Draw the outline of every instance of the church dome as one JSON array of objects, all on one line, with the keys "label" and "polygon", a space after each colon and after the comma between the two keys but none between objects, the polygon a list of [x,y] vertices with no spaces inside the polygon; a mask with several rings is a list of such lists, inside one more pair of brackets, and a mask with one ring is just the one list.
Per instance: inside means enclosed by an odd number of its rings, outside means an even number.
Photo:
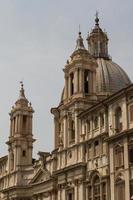
[{"label": "church dome", "polygon": [[126,87],[131,84],[131,82],[129,78],[123,69],[118,65],[111,60],[109,59],[98,58],[97,61],[98,66],[96,72],[96,93],[99,94],[110,94],[116,92],[121,89],[125,87]]}]

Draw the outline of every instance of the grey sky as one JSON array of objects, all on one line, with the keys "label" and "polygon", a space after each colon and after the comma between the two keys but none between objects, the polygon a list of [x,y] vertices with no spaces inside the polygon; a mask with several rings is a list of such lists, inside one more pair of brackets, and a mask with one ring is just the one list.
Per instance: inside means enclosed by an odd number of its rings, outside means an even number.
[{"label": "grey sky", "polygon": [[86,40],[87,33],[94,25],[94,16],[97,9],[100,14],[100,21],[101,27],[106,29],[110,40],[109,43],[109,52],[115,62],[121,66],[128,74],[132,81],[133,79],[133,11],[133,0],[77,0],[0,0],[0,95],[0,141],[1,149],[0,154],[1,156],[7,153],[7,145],[4,144],[8,140],[9,130],[9,118],[8,114],[12,106],[18,97],[19,85],[19,80],[24,80],[25,89],[27,98],[31,101],[35,111],[34,118],[34,136],[37,140],[34,146],[34,154],[40,150],[43,151],[51,150],[53,147],[53,121],[52,116],[50,113],[50,108],[58,105],[64,84],[62,68],[73,51],[75,47],[75,43],[77,36],[79,23],[81,26],[82,35],[84,38],[84,42],[86,47]]}]

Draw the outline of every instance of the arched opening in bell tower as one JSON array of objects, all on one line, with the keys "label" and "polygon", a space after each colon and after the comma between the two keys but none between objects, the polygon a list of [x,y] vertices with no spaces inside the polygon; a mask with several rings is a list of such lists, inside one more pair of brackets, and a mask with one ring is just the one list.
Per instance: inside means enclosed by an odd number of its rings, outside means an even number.
[{"label": "arched opening in bell tower", "polygon": [[87,70],[85,70],[84,75],[84,90],[85,94],[88,94],[89,92],[89,71]]},{"label": "arched opening in bell tower", "polygon": [[74,74],[72,72],[70,75],[70,88],[71,92],[70,90],[72,96],[74,93]]}]

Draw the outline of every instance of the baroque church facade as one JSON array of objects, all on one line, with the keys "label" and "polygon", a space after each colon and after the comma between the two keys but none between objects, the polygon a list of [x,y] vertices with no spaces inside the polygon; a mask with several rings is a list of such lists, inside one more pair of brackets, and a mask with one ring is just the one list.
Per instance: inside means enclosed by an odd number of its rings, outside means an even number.
[{"label": "baroque church facade", "polygon": [[54,117],[54,150],[51,152],[44,152],[40,151],[38,160],[33,158],[32,153],[34,140],[32,128],[32,122],[34,110],[25,95],[23,84],[21,86],[19,97],[12,108],[10,114],[10,134],[7,142],[8,148],[8,155],[0,158],[0,199],[3,200],[93,200],[129,200],[133,199],[133,85],[127,75],[121,67],[112,61],[108,53],[108,35],[100,28],[98,15],[95,20],[95,26],[87,37],[88,49],[85,48],[80,31],[76,43],[76,47],[63,69],[64,73],[65,84],[59,105],[50,110]]}]

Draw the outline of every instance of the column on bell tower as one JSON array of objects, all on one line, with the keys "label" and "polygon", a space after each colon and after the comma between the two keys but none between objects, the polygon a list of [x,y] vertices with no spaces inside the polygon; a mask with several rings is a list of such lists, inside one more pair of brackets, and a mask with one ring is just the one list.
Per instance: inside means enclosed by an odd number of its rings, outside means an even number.
[{"label": "column on bell tower", "polygon": [[20,166],[22,167],[32,165],[32,153],[33,143],[35,140],[33,139],[32,128],[32,119],[34,111],[31,105],[31,103],[29,103],[25,96],[24,87],[23,89],[23,84],[21,81],[21,87],[19,97],[12,109],[10,113],[10,132],[9,141],[7,142],[9,149],[9,170],[17,170]]}]

